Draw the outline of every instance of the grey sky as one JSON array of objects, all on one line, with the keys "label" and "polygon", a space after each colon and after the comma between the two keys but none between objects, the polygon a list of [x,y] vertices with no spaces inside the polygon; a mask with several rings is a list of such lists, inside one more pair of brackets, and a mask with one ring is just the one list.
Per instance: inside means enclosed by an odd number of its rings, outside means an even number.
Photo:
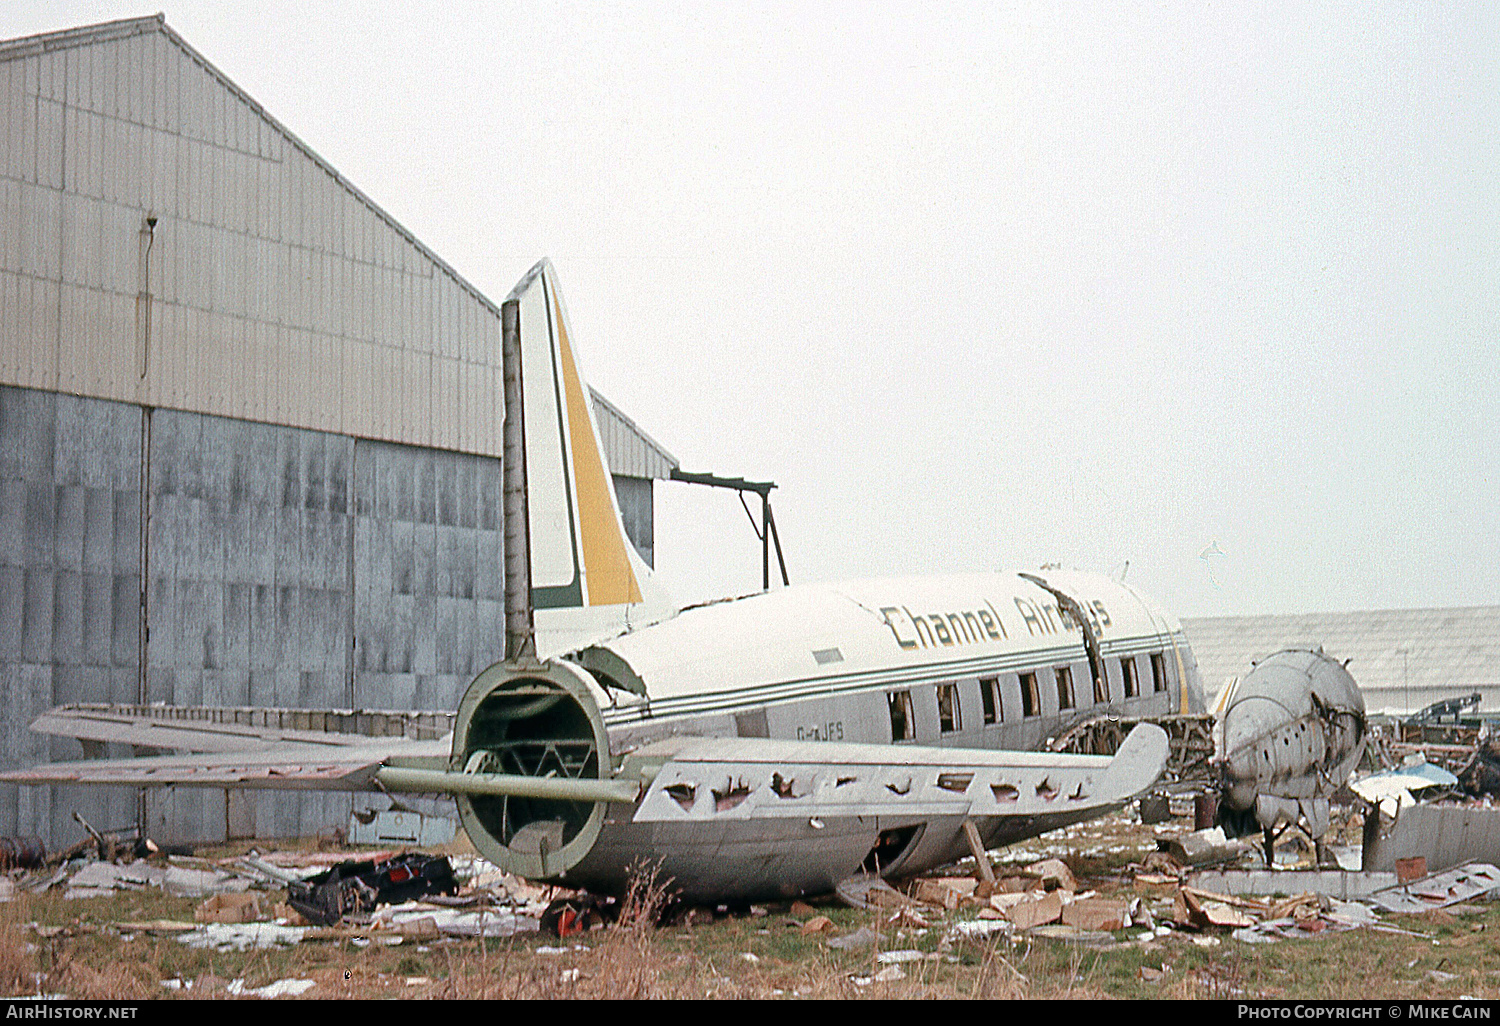
[{"label": "grey sky", "polygon": [[[776,479],[776,511],[794,580],[1060,564],[1120,573],[1181,615],[1500,603],[1500,430],[1500,10],[1484,4],[942,5],[852,4],[169,4],[167,22],[361,189],[496,300],[543,254],[555,260],[590,380],[692,469]],[[759,584],[759,548],[732,496],[668,484],[658,488],[657,563],[679,599],[748,590]],[[127,4],[16,0],[0,4],[1,38],[145,13]]]}]

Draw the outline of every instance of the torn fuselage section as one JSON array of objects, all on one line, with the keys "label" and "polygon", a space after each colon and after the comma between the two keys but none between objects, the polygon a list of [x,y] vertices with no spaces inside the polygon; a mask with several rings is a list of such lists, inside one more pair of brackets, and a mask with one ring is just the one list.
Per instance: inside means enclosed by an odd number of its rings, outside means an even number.
[{"label": "torn fuselage section", "polygon": [[1362,693],[1345,667],[1319,650],[1285,650],[1260,661],[1237,685],[1222,716],[1219,770],[1222,794],[1219,821],[1231,835],[1301,823],[1316,841],[1327,830],[1329,798],[1348,777],[1363,754],[1368,734]]}]

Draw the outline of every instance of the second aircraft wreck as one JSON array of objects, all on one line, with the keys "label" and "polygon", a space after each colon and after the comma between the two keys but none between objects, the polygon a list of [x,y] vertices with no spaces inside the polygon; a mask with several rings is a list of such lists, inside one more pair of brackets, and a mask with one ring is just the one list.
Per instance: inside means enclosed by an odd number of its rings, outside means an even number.
[{"label": "second aircraft wreck", "polygon": [[518,876],[618,891],[636,861],[649,861],[689,899],[723,901],[822,893],[860,872],[911,875],[971,853],[1102,815],[1151,788],[1168,758],[1167,735],[1153,724],[1139,724],[1112,757],[1036,752],[1045,739],[1084,717],[1112,713],[1138,718],[1204,710],[1197,667],[1180,625],[1129,587],[1097,574],[1055,571],[908,578],[793,587],[684,610],[673,607],[625,537],[601,451],[594,417],[550,264],[543,260],[502,304],[505,348],[506,659],[481,672],[460,702],[451,736],[430,740],[287,727],[288,717],[247,709],[69,706],[42,716],[33,729],[86,741],[127,743],[188,754],[53,764],[0,775],[11,782],[343,790],[453,795],[467,833],[480,853]]}]

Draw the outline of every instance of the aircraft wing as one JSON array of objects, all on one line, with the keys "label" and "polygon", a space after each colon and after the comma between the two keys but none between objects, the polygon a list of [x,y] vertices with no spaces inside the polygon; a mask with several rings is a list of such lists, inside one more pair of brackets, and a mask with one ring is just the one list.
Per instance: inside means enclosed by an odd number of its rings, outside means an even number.
[{"label": "aircraft wing", "polygon": [[[675,739],[644,748],[633,755],[643,772],[655,771],[634,816],[635,821],[671,823],[819,816],[956,816],[993,821],[1018,818],[1041,823],[1051,820],[1079,821],[1120,805],[1150,788],[1165,767],[1169,747],[1166,732],[1148,723],[1134,729],[1113,757],[1056,753],[748,739]],[[629,761],[620,775],[631,774]]]},{"label": "aircraft wing", "polygon": [[34,721],[32,730],[81,740],[86,752],[102,756],[105,743],[127,744],[150,751],[170,749],[187,754],[147,755],[122,759],[89,758],[0,772],[0,782],[22,784],[93,784],[138,787],[200,787],[441,793],[634,802],[641,782],[543,777],[487,772],[450,772],[447,766],[451,748],[451,713],[201,707],[78,705],[55,708]]},{"label": "aircraft wing", "polygon": [[75,704],[58,707],[42,714],[30,727],[35,732],[76,739],[88,743],[121,743],[143,748],[197,752],[247,752],[271,748],[329,752],[337,748],[366,746],[397,731],[401,737],[419,733],[411,724],[436,723],[424,732],[433,737],[451,720],[450,714],[392,713],[248,708]]},{"label": "aircraft wing", "polygon": [[182,786],[332,790],[371,790],[374,773],[394,759],[417,765],[442,765],[450,747],[447,739],[409,737],[407,733],[432,733],[448,724],[447,714],[371,713],[308,710],[77,704],[55,708],[41,715],[31,726],[37,732],[81,740],[87,753],[102,754],[105,743],[128,744],[139,750],[182,752],[121,759],[89,758],[0,773],[0,780],[13,783],[44,784],[84,783],[123,786]]},{"label": "aircraft wing", "polygon": [[45,764],[28,769],[0,772],[0,781],[23,784],[94,784],[143,787],[180,786],[322,790],[374,790],[373,777],[394,753],[405,757],[425,755],[446,756],[446,745],[439,742],[411,742],[363,747],[343,747],[319,751],[308,745],[267,746],[244,752],[199,752],[191,754],[106,760],[95,759]]}]

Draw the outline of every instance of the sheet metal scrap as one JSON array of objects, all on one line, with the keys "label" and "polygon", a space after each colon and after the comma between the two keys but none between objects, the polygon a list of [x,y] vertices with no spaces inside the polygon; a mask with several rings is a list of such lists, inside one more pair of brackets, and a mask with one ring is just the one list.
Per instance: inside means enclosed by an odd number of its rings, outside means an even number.
[{"label": "sheet metal scrap", "polygon": [[1392,912],[1412,913],[1449,906],[1480,897],[1500,887],[1500,869],[1485,863],[1472,862],[1456,868],[1433,874],[1372,894],[1368,900]]},{"label": "sheet metal scrap", "polygon": [[378,862],[348,860],[306,880],[288,883],[288,904],[314,925],[333,926],[347,916],[373,912],[378,905],[400,903],[433,894],[454,895],[459,889],[448,858],[411,853]]}]

